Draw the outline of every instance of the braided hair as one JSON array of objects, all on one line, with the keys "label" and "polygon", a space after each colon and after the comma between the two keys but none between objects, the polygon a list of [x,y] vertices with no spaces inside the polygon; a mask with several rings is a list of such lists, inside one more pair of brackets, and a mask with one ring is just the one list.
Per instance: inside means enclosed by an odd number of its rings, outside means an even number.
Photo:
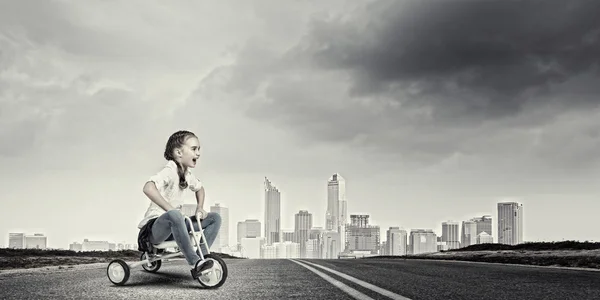
[{"label": "braided hair", "polygon": [[191,137],[196,137],[194,133],[189,131],[181,130],[172,134],[167,141],[164,153],[164,158],[167,160],[171,160],[175,162],[177,166],[177,171],[179,179],[179,187],[182,189],[186,189],[188,186],[187,182],[185,179],[185,175],[183,167],[180,163],[176,161],[173,155],[173,150],[177,148],[182,147],[187,139]]}]

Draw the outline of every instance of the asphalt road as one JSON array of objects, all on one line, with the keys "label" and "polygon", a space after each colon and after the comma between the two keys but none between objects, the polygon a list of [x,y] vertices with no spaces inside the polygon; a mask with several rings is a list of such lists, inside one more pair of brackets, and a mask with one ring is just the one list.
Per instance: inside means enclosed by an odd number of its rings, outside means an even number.
[{"label": "asphalt road", "polygon": [[202,288],[198,282],[192,279],[187,267],[182,260],[166,262],[157,274],[147,273],[140,267],[133,269],[129,280],[125,286],[114,286],[106,277],[106,264],[97,264],[60,270],[56,269],[19,272],[0,271],[0,299],[149,299],[358,299],[541,299],[549,300],[554,299],[600,299],[600,272],[592,271],[462,262],[417,260],[244,260],[226,260],[230,274],[225,284],[220,289],[210,290]]}]

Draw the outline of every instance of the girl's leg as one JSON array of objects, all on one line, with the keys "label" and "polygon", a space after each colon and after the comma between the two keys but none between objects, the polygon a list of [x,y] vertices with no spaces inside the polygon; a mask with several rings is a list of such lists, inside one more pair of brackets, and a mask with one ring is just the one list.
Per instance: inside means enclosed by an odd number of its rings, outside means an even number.
[{"label": "girl's leg", "polygon": [[[209,212],[206,218],[200,221],[203,229],[204,229],[204,234],[206,238],[206,242],[209,248],[212,246],[220,229],[221,223],[221,216],[217,213],[213,212]],[[194,225],[194,230],[199,231],[198,223],[194,215],[191,219]],[[204,255],[209,251],[206,249],[206,245],[201,245],[202,250]]]},{"label": "girl's leg", "polygon": [[152,227],[149,239],[151,243],[158,244],[167,240],[171,234],[176,242],[180,250],[181,250],[189,265],[193,267],[200,258],[194,250],[188,234],[188,230],[185,219],[179,210],[173,209],[175,210],[170,210],[161,215],[154,223]]}]

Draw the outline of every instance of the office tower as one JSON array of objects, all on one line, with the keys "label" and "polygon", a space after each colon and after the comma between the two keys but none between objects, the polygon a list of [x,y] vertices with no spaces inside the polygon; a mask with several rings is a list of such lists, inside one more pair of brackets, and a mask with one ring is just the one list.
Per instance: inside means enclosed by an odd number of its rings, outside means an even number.
[{"label": "office tower", "polygon": [[35,233],[37,234],[31,235],[25,235],[25,248],[30,249],[46,249],[47,247],[47,237],[43,234]]},{"label": "office tower", "polygon": [[351,215],[351,221],[350,225],[352,226],[359,227],[367,227],[369,222],[369,215]]},{"label": "office tower", "polygon": [[301,258],[306,258],[306,243],[309,238],[309,232],[312,227],[312,214],[305,210],[301,210],[295,214],[295,225],[294,230],[295,234],[295,238],[294,242],[298,243],[300,248],[299,254]]},{"label": "office tower", "polygon": [[238,222],[237,227],[237,243],[239,244],[243,238],[248,238],[261,237],[261,224],[259,220],[255,219],[246,219],[248,220]]},{"label": "office tower", "polygon": [[516,202],[502,202],[498,204],[498,244],[516,245],[523,242],[523,205]]},{"label": "office tower", "polygon": [[380,246],[380,227],[371,225],[368,224],[369,215],[350,215],[351,223],[346,228],[346,243],[345,247],[348,252],[359,251],[368,251],[372,254],[377,254]]},{"label": "office tower", "polygon": [[265,201],[265,230],[266,246],[270,246],[274,243],[280,242],[281,236],[280,220],[281,218],[281,209],[280,192],[272,183],[266,176],[264,183]]},{"label": "office tower", "polygon": [[321,227],[312,227],[309,232],[309,239],[318,239],[321,234],[326,231]]},{"label": "office tower", "polygon": [[446,243],[448,250],[461,248],[460,247],[459,222],[448,221],[442,223],[442,234],[441,241]]},{"label": "office tower", "polygon": [[477,225],[476,235],[480,235],[482,232],[486,232],[487,234],[491,236],[492,234],[492,216],[490,215],[483,215],[485,216],[477,217],[472,219]]},{"label": "office tower", "polygon": [[387,231],[387,238],[385,251],[385,255],[400,255],[398,256],[406,255],[408,246],[407,242],[408,236],[407,231],[398,227],[390,227]]},{"label": "office tower", "polygon": [[319,246],[318,252],[320,258],[329,259],[337,259],[340,252],[339,244],[340,246],[340,233],[333,231],[324,231],[319,234],[318,242]]},{"label": "office tower", "polygon": [[461,245],[462,248],[477,244],[477,224],[472,220],[462,221]]},{"label": "office tower", "polygon": [[319,241],[318,237],[317,239],[308,239],[306,242],[306,257],[304,258],[311,258],[313,259],[320,258]]},{"label": "office tower", "polygon": [[281,241],[283,242],[287,242],[287,241],[291,242],[295,242],[296,238],[295,237],[295,231],[293,230],[281,230],[282,234],[281,237],[282,235]]},{"label": "office tower", "polygon": [[[379,254],[380,255],[390,255],[388,249],[387,241],[382,241],[380,245]],[[388,232],[389,234],[389,229]]]},{"label": "office tower", "polygon": [[437,252],[437,237],[433,230],[429,229],[412,229],[410,235],[410,242],[411,254],[417,254]]},{"label": "office tower", "polygon": [[221,226],[219,231],[212,246],[210,247],[212,251],[222,251],[221,249],[229,246],[229,211],[227,207],[222,206],[218,203],[214,204],[216,205],[210,207],[210,212],[216,213],[220,215],[221,219]]},{"label": "office tower", "polygon": [[17,249],[24,249],[25,247],[25,234],[23,233],[9,233],[9,243],[8,248]]},{"label": "office tower", "polygon": [[336,173],[331,176],[327,182],[327,210],[325,218],[326,222],[325,230],[339,231],[341,226],[348,224],[347,209],[348,209],[346,199],[346,181],[340,174]]},{"label": "office tower", "polygon": [[69,244],[69,250],[70,250],[74,251],[79,252],[83,250],[83,245],[80,243],[76,242]]},{"label": "office tower", "polygon": [[347,212],[346,189],[346,183],[344,178],[340,174],[336,173],[329,178],[327,188],[328,194],[327,192],[328,198],[326,216],[326,230],[338,232],[340,233],[340,251],[344,251],[345,239],[345,227],[347,223]]}]

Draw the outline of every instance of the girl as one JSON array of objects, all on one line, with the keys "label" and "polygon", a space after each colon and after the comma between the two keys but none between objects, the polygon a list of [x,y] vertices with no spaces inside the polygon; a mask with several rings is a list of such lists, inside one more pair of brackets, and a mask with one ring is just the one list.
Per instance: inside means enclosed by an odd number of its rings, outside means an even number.
[{"label": "girl", "polygon": [[[142,249],[146,243],[158,244],[168,240],[175,240],[191,268],[192,276],[195,280],[202,271],[211,268],[214,264],[212,260],[201,262],[198,253],[194,251],[189,235],[190,229],[180,210],[183,204],[182,194],[184,190],[188,188],[195,193],[197,204],[196,214],[202,218],[200,222],[203,229],[208,247],[212,245],[220,229],[221,219],[219,214],[211,212],[206,212],[203,208],[205,192],[201,182],[191,173],[190,168],[194,168],[200,155],[200,147],[198,138],[191,132],[182,130],[176,132],[169,137],[164,154],[167,163],[163,169],[149,179],[143,187],[143,192],[151,201],[143,219],[139,224],[140,231],[139,242]],[[191,219],[195,230],[199,231],[197,217],[192,215]],[[202,249],[205,254],[209,249]]]}]

